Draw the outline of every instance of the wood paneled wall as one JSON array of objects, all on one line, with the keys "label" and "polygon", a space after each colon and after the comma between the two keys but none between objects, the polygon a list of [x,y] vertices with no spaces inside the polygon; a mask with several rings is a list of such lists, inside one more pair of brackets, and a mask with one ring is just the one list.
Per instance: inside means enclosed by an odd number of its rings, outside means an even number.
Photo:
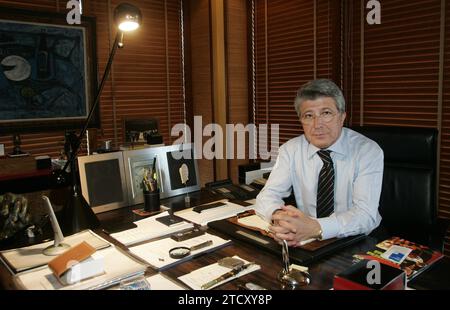
[{"label": "wood paneled wall", "polygon": [[[210,7],[209,0],[193,0],[189,1],[190,11],[190,31],[191,37],[189,41],[191,50],[191,74],[192,96],[192,108],[194,116],[201,116],[203,124],[213,123],[212,81],[211,62],[211,47],[210,24]],[[206,183],[214,180],[214,161],[205,159],[199,159],[198,164],[202,186]],[[208,140],[207,136],[201,141],[202,147],[204,142]],[[193,135],[194,133],[194,128],[191,128]]]},{"label": "wood paneled wall", "polygon": [[[247,11],[247,7],[248,1],[234,0],[225,0],[226,54],[227,76],[227,116],[227,124],[240,124],[247,125],[249,122],[249,111],[248,90],[249,81],[248,73],[249,59],[247,54],[248,44],[248,35],[247,28],[248,24]],[[237,151],[236,135],[235,134],[234,153],[234,159],[229,160],[228,165],[229,176],[234,183],[238,183],[238,165],[248,163],[248,134],[247,136],[245,149],[246,159],[236,159]]]},{"label": "wood paneled wall", "polygon": [[[240,124],[247,125],[249,120],[248,85],[247,28],[247,2],[239,0],[229,0],[223,1],[223,8],[217,9],[215,0],[189,0],[190,10],[190,38],[192,98],[193,110],[193,115],[202,117],[203,127],[210,123],[220,123],[225,135],[225,124]],[[198,161],[202,183],[225,178],[231,178],[236,184],[238,181],[238,164],[248,163],[248,159],[225,159],[227,147],[224,140],[223,149],[224,158],[211,160],[203,159]],[[214,52],[213,46],[214,42],[223,49],[223,54]],[[236,136],[235,134],[234,153],[234,158],[236,157]],[[203,142],[208,141],[210,137],[203,137]],[[212,19],[219,23],[213,26]],[[220,58],[224,58],[224,67]],[[248,138],[245,144],[248,145]]]}]

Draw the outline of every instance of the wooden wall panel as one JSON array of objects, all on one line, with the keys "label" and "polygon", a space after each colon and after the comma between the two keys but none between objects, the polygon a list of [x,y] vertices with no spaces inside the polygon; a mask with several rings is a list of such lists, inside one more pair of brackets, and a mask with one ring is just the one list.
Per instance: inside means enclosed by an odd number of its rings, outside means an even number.
[{"label": "wooden wall panel", "polygon": [[[249,123],[248,94],[248,71],[247,42],[247,24],[248,20],[247,15],[247,1],[235,0],[225,0],[226,45],[227,85],[227,94],[228,100],[227,104],[228,124],[242,124],[245,126]],[[246,155],[246,159],[236,159],[237,151],[236,135],[235,134],[234,153],[234,159],[229,160],[228,168],[230,177],[234,183],[238,183],[238,165],[248,163],[248,136],[245,145]]]},{"label": "wooden wall panel", "polygon": [[[211,85],[212,76],[211,71],[211,48],[209,0],[192,0],[190,3],[190,29],[191,37],[190,41],[191,51],[191,72],[193,115],[202,117],[203,126],[213,122],[212,94]],[[201,185],[214,180],[214,160],[200,159],[198,163],[200,174]],[[204,137],[200,142],[202,148],[204,143],[210,138]],[[192,136],[194,133],[194,128],[191,128]]]},{"label": "wooden wall panel", "polygon": [[[226,127],[227,113],[227,96],[226,81],[227,69],[225,65],[225,56],[226,52],[225,39],[225,25],[224,0],[211,0],[210,5],[211,43],[212,67],[212,80],[213,102],[213,115],[214,123],[222,129]],[[214,145],[216,153],[215,166],[215,176],[216,180],[228,179],[228,161],[222,158],[226,157],[222,153],[225,148],[226,147],[216,140]],[[216,131],[213,135],[217,135]]]}]

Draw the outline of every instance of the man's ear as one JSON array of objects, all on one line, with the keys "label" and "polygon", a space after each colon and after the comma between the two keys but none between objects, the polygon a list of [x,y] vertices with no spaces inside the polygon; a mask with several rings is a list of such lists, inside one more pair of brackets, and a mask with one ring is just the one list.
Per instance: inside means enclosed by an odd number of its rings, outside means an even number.
[{"label": "man's ear", "polygon": [[341,126],[345,125],[344,124],[345,118],[346,120],[346,112],[343,112],[341,115]]}]

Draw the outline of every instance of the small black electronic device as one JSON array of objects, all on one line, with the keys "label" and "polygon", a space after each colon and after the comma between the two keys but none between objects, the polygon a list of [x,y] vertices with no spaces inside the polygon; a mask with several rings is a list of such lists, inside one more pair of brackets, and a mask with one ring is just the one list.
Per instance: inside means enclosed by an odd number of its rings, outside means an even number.
[{"label": "small black electronic device", "polygon": [[168,216],[164,216],[156,218],[156,220],[162,223],[167,226],[170,226],[179,223],[183,221],[183,219],[177,216],[173,215],[166,215]]},{"label": "small black electronic device", "polygon": [[226,206],[226,204],[221,202],[217,202],[213,203],[205,204],[197,206],[192,209],[195,212],[200,213],[207,210],[219,207]]},{"label": "small black electronic device", "polygon": [[201,235],[205,234],[205,231],[198,228],[194,228],[194,229],[183,232],[176,233],[172,235],[171,234],[171,239],[172,239],[178,242],[190,239]]},{"label": "small black electronic device", "polygon": [[206,189],[215,194],[219,194],[228,199],[233,200],[239,200],[243,201],[255,198],[259,192],[252,187],[244,184],[240,185],[234,185],[230,179],[223,180],[207,183],[205,185]]}]

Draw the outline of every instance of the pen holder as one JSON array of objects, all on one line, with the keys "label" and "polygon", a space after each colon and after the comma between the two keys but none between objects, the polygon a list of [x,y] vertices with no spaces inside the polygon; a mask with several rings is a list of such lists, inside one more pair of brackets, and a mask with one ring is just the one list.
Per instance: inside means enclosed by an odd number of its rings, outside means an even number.
[{"label": "pen holder", "polygon": [[147,191],[143,191],[144,199],[144,210],[148,212],[152,212],[159,211],[160,209],[160,195],[159,188],[157,191],[153,192]]}]

